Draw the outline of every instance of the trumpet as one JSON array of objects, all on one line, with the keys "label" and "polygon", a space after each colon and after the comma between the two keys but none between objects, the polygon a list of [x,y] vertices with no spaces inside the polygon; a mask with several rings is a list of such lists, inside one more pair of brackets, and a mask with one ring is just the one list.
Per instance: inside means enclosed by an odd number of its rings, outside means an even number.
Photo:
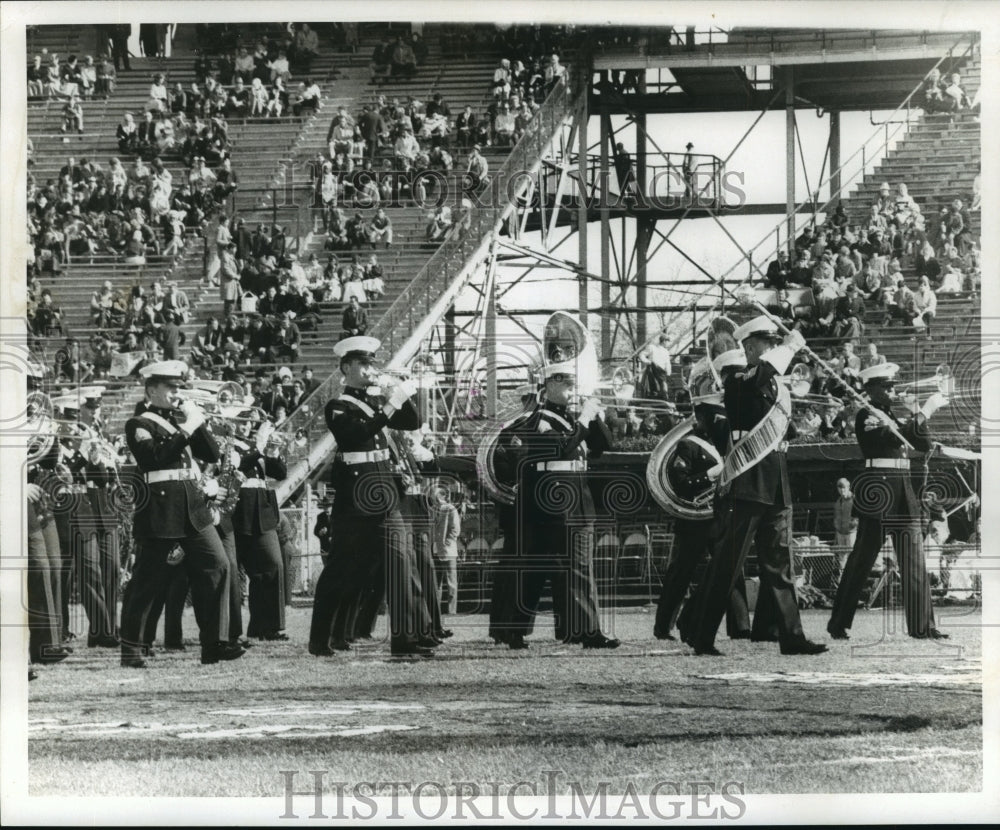
[{"label": "trumpet", "polygon": [[922,391],[928,390],[932,392],[938,392],[950,396],[954,395],[955,387],[954,378],[948,365],[943,363],[937,366],[935,374],[930,377],[896,385],[897,392],[904,394],[915,394]]}]

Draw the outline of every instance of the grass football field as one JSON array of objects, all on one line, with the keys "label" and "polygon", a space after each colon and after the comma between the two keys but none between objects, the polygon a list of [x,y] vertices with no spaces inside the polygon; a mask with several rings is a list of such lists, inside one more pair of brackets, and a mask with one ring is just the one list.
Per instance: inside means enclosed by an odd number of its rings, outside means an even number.
[{"label": "grass football field", "polygon": [[[605,612],[605,630],[624,640],[616,651],[585,651],[553,642],[550,618],[540,619],[527,651],[513,652],[487,640],[485,615],[446,617],[455,634],[433,659],[393,660],[381,641],[329,658],[313,658],[305,651],[310,608],[291,608],[288,621],[289,643],[259,643],[239,661],[201,667],[195,638],[184,653],[158,652],[145,672],[119,668],[117,652],[80,648],[64,663],[45,668],[29,688],[29,794],[35,795],[194,796],[282,796],[286,771],[327,770],[329,781],[475,782],[482,786],[548,779],[564,791],[574,784],[591,793],[605,781],[610,794],[667,781],[740,782],[746,793],[973,792],[982,789],[982,710],[979,611],[966,608],[938,609],[938,623],[952,638],[939,643],[905,638],[900,614],[859,610],[851,640],[817,657],[781,657],[776,644],[718,639],[724,657],[696,657],[686,645],[652,638],[652,614],[639,608]],[[802,612],[807,635],[825,642],[826,610]],[[191,636],[197,629],[189,608],[184,629]]]}]

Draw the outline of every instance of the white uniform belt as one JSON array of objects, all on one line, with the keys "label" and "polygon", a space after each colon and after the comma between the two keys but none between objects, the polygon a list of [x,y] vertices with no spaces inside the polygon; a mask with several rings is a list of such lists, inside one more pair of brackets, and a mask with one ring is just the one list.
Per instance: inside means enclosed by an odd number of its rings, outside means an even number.
[{"label": "white uniform belt", "polygon": [[266,489],[266,483],[263,479],[257,478],[251,478],[241,482],[241,489]]},{"label": "white uniform belt", "polygon": [[871,458],[866,460],[866,467],[873,468],[883,468],[906,469],[910,469],[910,463],[909,459],[897,458]]},{"label": "white uniform belt", "polygon": [[371,451],[357,452],[342,452],[338,454],[339,459],[344,463],[350,465],[383,461],[388,461],[390,457],[389,449],[385,448]]},{"label": "white uniform belt", "polygon": [[535,465],[537,470],[546,471],[581,472],[587,470],[587,461],[582,460],[561,460],[544,462],[540,462]]},{"label": "white uniform belt", "polygon": [[171,469],[169,470],[157,470],[146,473],[146,482],[151,484],[172,481],[182,481],[195,480],[199,477],[197,473],[190,469]]}]

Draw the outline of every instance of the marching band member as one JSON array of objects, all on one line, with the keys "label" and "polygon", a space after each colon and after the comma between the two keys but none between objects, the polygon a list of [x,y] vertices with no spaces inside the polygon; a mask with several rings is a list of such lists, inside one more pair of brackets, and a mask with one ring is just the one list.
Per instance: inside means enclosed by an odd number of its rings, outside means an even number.
[{"label": "marching band member", "polygon": [[258,429],[254,445],[238,440],[233,449],[240,457],[235,460],[241,479],[239,496],[231,516],[238,558],[248,576],[249,588],[249,619],[246,636],[266,640],[288,640],[285,632],[284,568],[278,536],[279,511],[275,491],[267,486],[266,477],[282,481],[287,475],[286,463],[277,455],[277,448],[268,446],[268,440],[273,429],[268,421]]},{"label": "marching band member", "polygon": [[202,491],[198,487],[200,472],[197,461],[216,462],[219,458],[218,444],[205,427],[205,414],[189,400],[178,406],[178,390],[187,384],[188,366],[181,361],[161,361],[142,368],[146,398],[125,425],[126,440],[145,482],[134,517],[134,535],[140,543],[132,575],[124,593],[121,626],[121,663],[125,667],[145,668],[143,653],[155,636],[156,617],[150,613],[163,604],[170,577],[169,553],[179,544],[184,556],[177,566],[187,570],[200,634],[202,664],[210,664],[243,656],[244,648],[229,643],[229,580],[234,578]]},{"label": "marching band member", "polygon": [[[617,648],[620,642],[601,633],[597,599],[597,590],[592,569],[594,505],[586,473],[587,457],[598,457],[611,446],[610,432],[600,417],[597,399],[587,398],[575,419],[569,408],[576,389],[576,360],[546,363],[542,369],[545,397],[543,403],[517,433],[523,445],[517,451],[518,486],[515,504],[522,568],[519,578],[522,590],[516,616],[523,627],[532,619],[546,581],[551,580],[557,639],[567,643],[582,644],[584,648]],[[522,632],[514,631],[506,639],[511,649],[526,648]]]},{"label": "marching band member", "polygon": [[88,492],[97,533],[98,557],[104,604],[111,627],[105,632],[95,632],[92,619],[87,646],[119,647],[117,613],[120,578],[119,527],[118,513],[115,504],[115,492],[118,476],[118,457],[106,437],[100,411],[104,387],[92,386],[80,389],[83,404],[79,411],[80,422],[88,432],[91,439],[80,449],[84,458]]},{"label": "marching band member", "polygon": [[[118,647],[119,643],[115,636],[117,607],[109,603],[105,593],[107,579],[118,570],[115,562],[102,562],[98,531],[102,526],[102,521],[94,510],[92,499],[98,480],[105,476],[104,465],[93,465],[81,450],[97,435],[78,423],[81,392],[65,394],[53,400],[53,405],[61,410],[69,432],[64,439],[62,460],[68,473],[61,494],[65,499],[66,509],[56,510],[56,522],[62,551],[61,598],[64,638],[71,640],[69,602],[73,574],[75,570],[82,602],[88,619],[88,647]],[[116,585],[112,590],[112,600],[117,597]]]},{"label": "marching band member", "polygon": [[385,428],[411,430],[419,428],[419,417],[411,399],[417,390],[414,381],[403,381],[384,399],[368,392],[377,375],[374,355],[381,344],[376,338],[357,336],[344,339],[333,348],[346,382],[342,394],[326,403],[326,419],[337,445],[330,477],[335,493],[332,515],[337,531],[332,542],[332,551],[316,585],[308,651],[315,656],[330,656],[337,650],[350,650],[351,625],[359,602],[384,590],[388,603],[392,655],[432,657],[434,641],[421,638],[420,633],[427,630],[426,611],[418,590],[413,551],[406,544],[406,529],[399,510],[399,481],[391,463]]},{"label": "marching band member", "polygon": [[[62,644],[60,582],[61,556],[59,540],[52,509],[52,498],[47,491],[47,479],[52,479],[60,451],[59,441],[53,440],[48,450],[28,466],[26,486],[27,512],[27,593],[29,628],[29,658],[32,664],[51,664],[64,660],[73,650]],[[28,366],[28,390],[40,388],[42,373],[41,368],[32,363]],[[42,428],[49,428],[50,424],[43,424]]]},{"label": "marching band member", "polygon": [[[804,343],[801,333],[793,332],[781,340],[776,324],[764,314],[738,327],[733,336],[742,343],[749,364],[745,372],[729,368],[723,379],[723,398],[734,448],[729,454],[719,483],[731,485],[732,515],[713,551],[712,560],[697,593],[691,628],[681,631],[682,637],[700,655],[720,655],[713,641],[749,549],[756,543],[760,574],[760,592],[770,594],[777,614],[781,654],[817,654],[826,651],[826,645],[810,642],[803,633],[791,573],[789,546],[792,514],[791,497],[787,471],[785,435],[791,410],[788,392],[778,381]],[[761,448],[744,457],[738,450],[758,435],[766,435]]]},{"label": "marching band member", "polygon": [[[739,347],[723,351],[714,358],[710,368],[706,359],[693,367],[687,383],[696,423],[690,433],[681,438],[669,460],[668,474],[677,495],[690,502],[713,486],[723,468],[719,460],[728,451],[729,431],[721,392],[714,381],[712,369],[719,375],[728,367],[745,368],[747,358]],[[717,541],[730,514],[730,505],[717,499],[713,507],[713,515],[705,519],[675,517],[673,522],[674,540],[670,562],[664,573],[654,625],[654,637],[663,640],[675,640],[671,633],[698,565],[710,558],[713,543]],[[728,634],[734,638],[750,638],[750,625],[742,580],[737,580],[726,613]]]},{"label": "marching band member", "polygon": [[920,508],[911,484],[908,449],[890,429],[890,423],[918,451],[930,452],[933,443],[928,421],[937,410],[950,402],[940,391],[932,394],[920,410],[903,422],[892,413],[892,401],[898,364],[884,363],[863,369],[859,375],[872,404],[860,410],[856,418],[856,436],[865,460],[865,469],[854,481],[854,511],[859,520],[856,540],[841,577],[827,631],[835,639],[847,639],[859,599],[887,535],[891,535],[894,551],[901,570],[903,603],[908,635],[915,638],[943,639],[949,636],[936,629],[923,547]]}]

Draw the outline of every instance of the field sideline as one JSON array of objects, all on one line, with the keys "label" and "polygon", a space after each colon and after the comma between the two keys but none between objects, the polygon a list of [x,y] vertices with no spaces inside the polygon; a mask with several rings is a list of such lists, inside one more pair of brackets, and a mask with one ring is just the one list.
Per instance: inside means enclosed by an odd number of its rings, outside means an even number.
[{"label": "field sideline", "polygon": [[[290,643],[258,644],[239,662],[201,667],[193,639],[184,654],[159,653],[145,672],[119,668],[115,652],[80,649],[68,661],[44,670],[29,691],[29,786],[31,795],[204,796],[282,796],[283,770],[299,770],[306,789],[309,770],[329,770],[328,781],[477,782],[539,781],[554,770],[565,792],[573,782],[589,793],[607,781],[609,793],[621,793],[631,782],[641,793],[659,781],[741,782],[747,793],[974,792],[982,788],[981,618],[977,609],[939,609],[939,625],[953,636],[945,645],[882,632],[902,622],[877,610],[859,612],[850,643],[831,643],[831,653],[815,657],[780,657],[776,645],[718,639],[725,658],[696,658],[685,645],[652,639],[652,616],[638,609],[619,610],[605,625],[625,642],[617,652],[586,652],[554,643],[549,620],[541,620],[527,652],[513,652],[486,641],[483,615],[447,618],[456,635],[432,660],[392,661],[383,643],[322,660],[305,654],[309,608],[289,609]],[[828,612],[804,611],[806,633],[821,640]],[[184,630],[197,631],[189,609]]]}]

